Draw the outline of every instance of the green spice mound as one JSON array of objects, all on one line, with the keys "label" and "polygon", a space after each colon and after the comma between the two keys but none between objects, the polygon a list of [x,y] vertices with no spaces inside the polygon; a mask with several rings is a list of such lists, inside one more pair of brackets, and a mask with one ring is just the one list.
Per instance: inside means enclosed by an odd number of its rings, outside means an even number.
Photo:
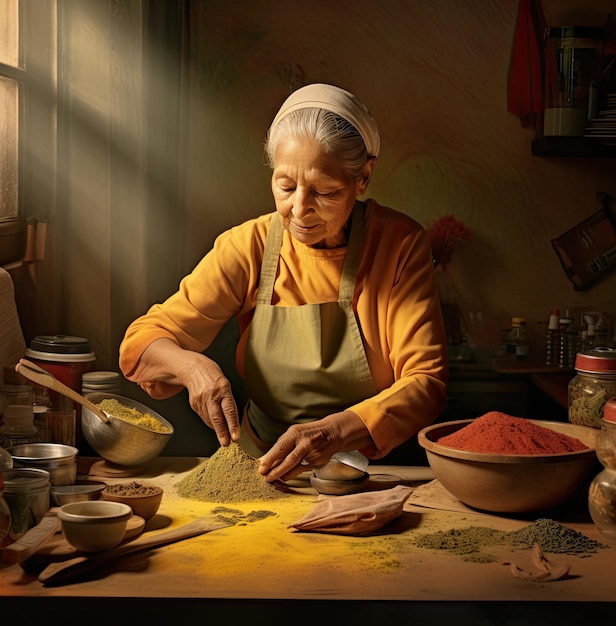
[{"label": "green spice mound", "polygon": [[417,535],[415,542],[418,547],[436,550],[444,550],[463,556],[464,560],[490,562],[495,559],[481,552],[484,547],[502,545],[516,549],[532,548],[536,542],[544,552],[582,556],[588,556],[607,546],[590,538],[567,526],[553,520],[543,518],[515,531],[500,531],[489,527],[473,526],[462,529],[452,529]]},{"label": "green spice mound", "polygon": [[269,517],[276,516],[275,512],[267,510],[257,510],[246,513],[240,510],[221,506],[219,506],[210,511],[221,523],[229,523],[233,525],[244,525],[265,519]]},{"label": "green spice mound", "polygon": [[509,532],[507,536],[509,544],[531,549],[536,541],[543,551],[556,554],[581,555],[588,555],[595,552],[599,549],[608,547],[567,526],[553,520],[542,518],[531,524],[518,530]]},{"label": "green spice mound", "polygon": [[279,490],[265,479],[258,471],[258,461],[249,455],[237,443],[233,443],[228,446],[219,448],[213,455],[176,484],[177,493],[184,498],[212,502],[225,503],[274,500],[292,495]]}]

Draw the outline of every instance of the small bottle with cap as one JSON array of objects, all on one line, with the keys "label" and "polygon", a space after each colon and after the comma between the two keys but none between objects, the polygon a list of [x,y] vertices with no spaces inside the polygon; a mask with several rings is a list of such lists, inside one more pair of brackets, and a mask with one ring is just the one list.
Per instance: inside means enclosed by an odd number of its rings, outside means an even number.
[{"label": "small bottle with cap", "polygon": [[546,334],[546,360],[545,358],[546,365],[558,365],[558,354],[559,328],[560,310],[556,308],[552,309],[549,317],[547,333]]},{"label": "small bottle with cap", "polygon": [[507,352],[510,353],[515,354],[516,360],[521,361],[525,360],[528,358],[530,350],[530,345],[527,339],[526,330],[526,319],[523,317],[516,317],[512,317],[511,328],[507,341]]},{"label": "small bottle with cap", "polygon": [[575,337],[573,326],[574,319],[570,315],[569,309],[567,310],[564,316],[559,318],[558,352],[558,366],[562,368],[570,368],[574,366],[575,358],[574,348],[572,344]]}]

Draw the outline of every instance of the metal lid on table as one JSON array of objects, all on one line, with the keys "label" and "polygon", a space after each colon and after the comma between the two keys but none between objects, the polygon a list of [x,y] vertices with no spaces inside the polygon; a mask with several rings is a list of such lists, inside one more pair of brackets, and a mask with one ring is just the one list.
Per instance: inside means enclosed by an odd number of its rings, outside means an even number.
[{"label": "metal lid on table", "polygon": [[575,370],[586,373],[611,374],[616,375],[616,348],[604,347],[597,347],[586,351],[578,353],[575,360]]}]

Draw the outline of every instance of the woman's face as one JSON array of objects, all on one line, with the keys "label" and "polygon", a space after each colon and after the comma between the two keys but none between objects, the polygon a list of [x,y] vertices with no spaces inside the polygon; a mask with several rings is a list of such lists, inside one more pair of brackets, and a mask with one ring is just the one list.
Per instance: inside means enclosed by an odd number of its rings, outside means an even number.
[{"label": "woman's face", "polygon": [[335,248],[346,244],[345,226],[350,216],[357,197],[364,193],[368,185],[375,161],[370,159],[364,169],[364,175],[359,179],[353,178],[333,155],[328,153],[314,139],[294,139],[286,142],[281,142],[275,153],[274,166],[272,177],[272,189],[277,211],[281,216],[285,227],[294,238],[306,245],[312,247]]}]

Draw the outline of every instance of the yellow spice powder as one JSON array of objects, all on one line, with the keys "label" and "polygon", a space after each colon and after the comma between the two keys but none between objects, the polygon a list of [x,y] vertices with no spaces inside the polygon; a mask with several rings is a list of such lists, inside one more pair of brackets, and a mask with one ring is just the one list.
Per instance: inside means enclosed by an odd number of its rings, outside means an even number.
[{"label": "yellow spice powder", "polygon": [[125,406],[117,400],[112,398],[107,398],[98,403],[97,406],[107,413],[115,418],[119,419],[155,432],[164,433],[169,433],[170,429],[158,419],[150,414],[142,412],[135,408]]}]

